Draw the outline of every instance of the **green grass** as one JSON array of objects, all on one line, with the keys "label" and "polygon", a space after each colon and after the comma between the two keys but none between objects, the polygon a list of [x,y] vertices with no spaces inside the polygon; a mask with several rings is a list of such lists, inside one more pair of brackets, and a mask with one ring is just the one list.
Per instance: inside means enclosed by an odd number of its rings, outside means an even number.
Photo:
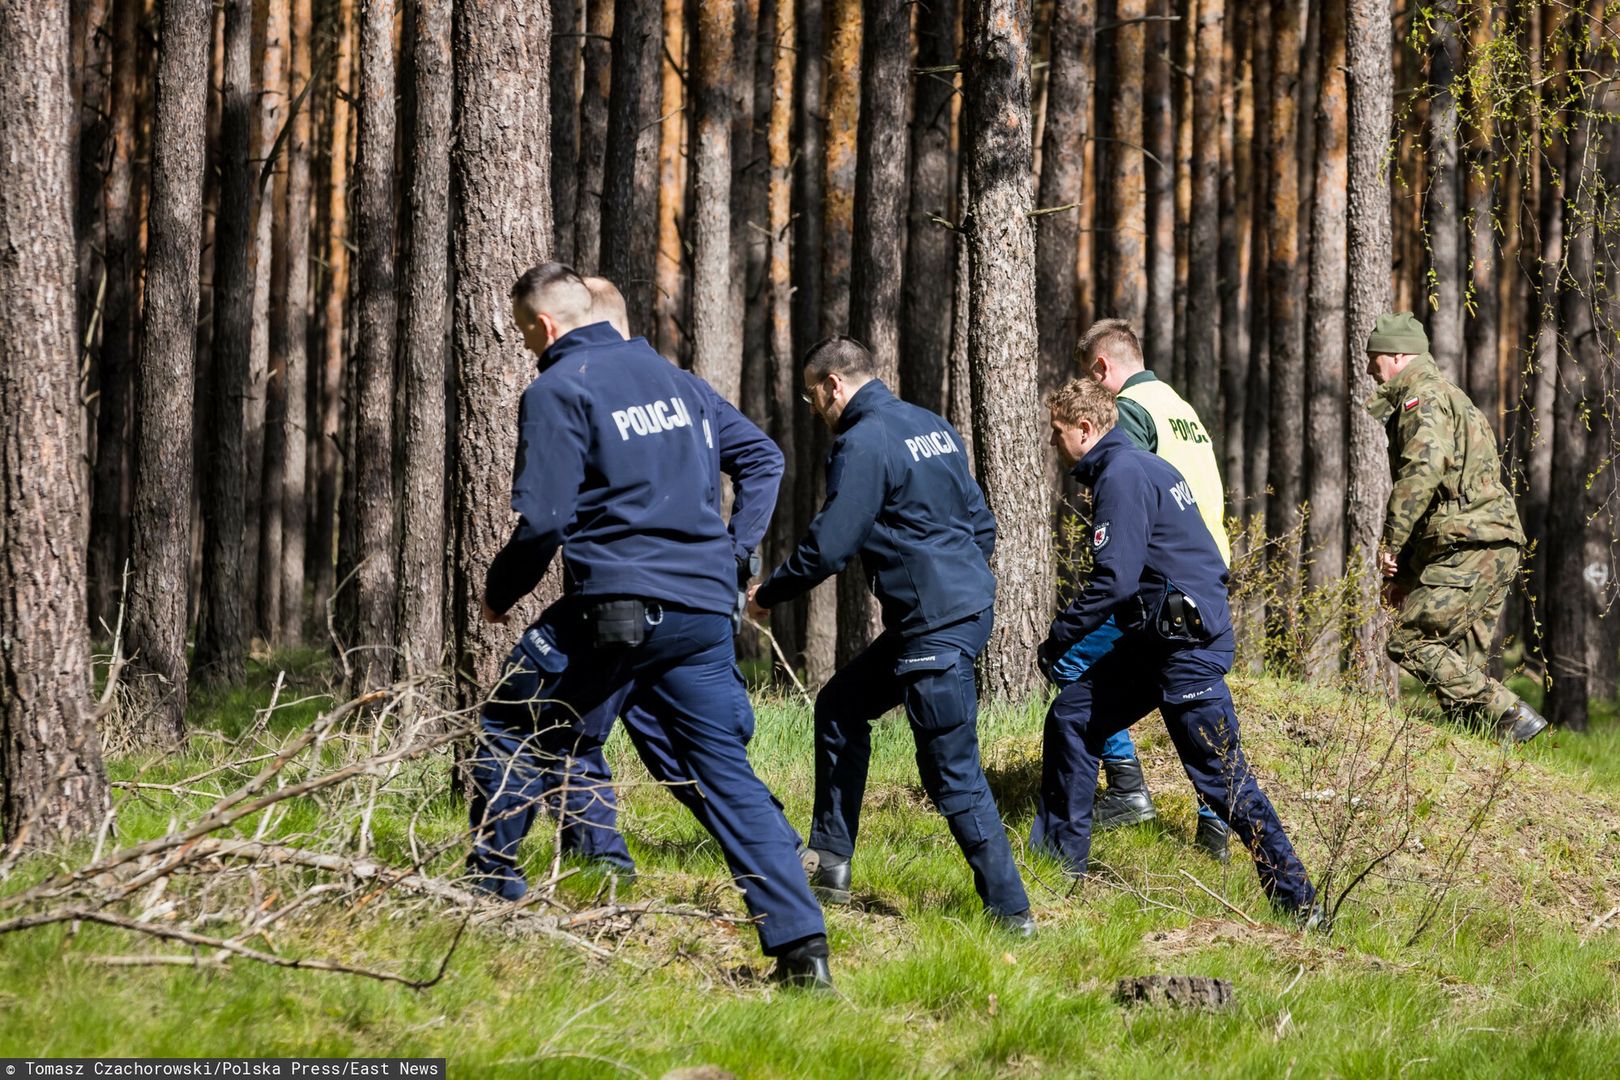
[{"label": "green grass", "polygon": [[[1588,734],[1557,733],[1507,761],[1485,740],[1400,718],[1334,691],[1268,680],[1234,680],[1249,754],[1313,873],[1343,882],[1394,837],[1408,841],[1349,897],[1332,938],[1304,937],[1269,912],[1246,859],[1222,871],[1190,849],[1194,804],[1156,718],[1138,725],[1139,744],[1162,812],[1159,825],[1099,836],[1093,878],[1071,885],[1051,861],[1024,853],[1036,779],[1042,705],[988,710],[981,723],[985,755],[1043,928],[1035,941],[1013,943],[984,925],[967,870],[917,784],[908,731],[896,716],[880,724],[854,874],[860,908],[829,913],[838,997],[772,992],[751,931],[701,919],[647,918],[621,937],[615,962],[491,927],[467,932],[443,981],[425,992],[340,974],[284,971],[241,960],[222,970],[104,967],[90,957],[180,951],[103,927],[55,927],[0,936],[0,1055],[412,1055],[448,1057],[458,1076],[660,1076],[675,1067],[711,1064],[743,1076],[1531,1076],[1613,1076],[1620,1067],[1620,916],[1593,928],[1620,900],[1620,720],[1599,711]],[[687,813],[652,784],[621,735],[610,748],[623,788],[623,826],[643,872],[633,898],[741,909],[724,887],[720,854]],[[279,928],[273,945],[287,956],[323,956],[419,976],[434,971],[457,926],[434,907],[332,904]],[[812,787],[809,713],[801,704],[760,699],[753,760],[803,830]],[[400,858],[413,822],[418,843],[454,837],[465,813],[447,794],[442,757],[404,777],[405,791],[378,808],[375,849]],[[1236,1007],[1218,1014],[1123,1009],[1112,1001],[1114,979],[1153,972],[1216,975],[1235,983]],[[250,689],[197,700],[194,722],[228,736],[244,730],[268,696],[272,673],[257,667]],[[173,795],[124,791],[118,829],[124,842],[163,833],[177,809]],[[184,761],[115,760],[115,776],[169,783],[218,760],[218,741],[198,736]],[[282,837],[330,824],[331,807],[299,802],[269,828]],[[587,870],[564,882],[562,896],[583,906],[601,891],[602,878]],[[319,686],[319,658],[299,656],[283,697]],[[275,714],[272,734],[297,730],[320,708],[318,701]],[[538,828],[525,853],[532,872],[550,865],[550,839]],[[1378,768],[1379,751],[1404,729],[1400,768]],[[48,865],[26,864],[1,890],[41,879]],[[1251,925],[1188,880],[1189,873],[1259,925]],[[1491,776],[1509,778],[1489,800]]]}]

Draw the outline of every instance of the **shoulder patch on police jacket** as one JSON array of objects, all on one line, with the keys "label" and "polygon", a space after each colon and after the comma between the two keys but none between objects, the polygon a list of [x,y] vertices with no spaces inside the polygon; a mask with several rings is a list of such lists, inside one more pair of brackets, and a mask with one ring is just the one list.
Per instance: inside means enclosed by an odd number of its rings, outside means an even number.
[{"label": "shoulder patch on police jacket", "polygon": [[1093,536],[1093,550],[1099,550],[1106,546],[1110,538],[1110,522],[1101,522],[1095,526]]}]

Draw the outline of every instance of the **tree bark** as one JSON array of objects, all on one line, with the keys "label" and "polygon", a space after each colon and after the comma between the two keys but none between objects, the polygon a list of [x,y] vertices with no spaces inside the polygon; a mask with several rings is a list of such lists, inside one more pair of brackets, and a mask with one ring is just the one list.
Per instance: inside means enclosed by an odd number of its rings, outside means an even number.
[{"label": "tree bark", "polygon": [[848,331],[853,243],[855,182],[858,162],[859,79],[863,32],[861,0],[832,0],[826,88],[825,173],[823,192],[823,255],[821,278],[820,338]]},{"label": "tree bark", "polygon": [[[255,597],[256,624],[267,642],[279,645],[282,625],[279,580],[283,549],[286,415],[285,349],[287,220],[285,157],[271,163],[271,172],[260,184],[260,212],[256,229],[256,254],[253,355],[250,359],[251,379],[257,392],[251,415],[258,428],[249,445],[249,452],[258,454],[258,479]],[[260,49],[260,102],[257,158],[267,162],[286,117],[290,11],[286,4],[266,2]]]},{"label": "tree bark", "polygon": [[1454,85],[1459,57],[1456,23],[1457,0],[1437,0],[1433,14],[1433,36],[1430,49],[1429,122],[1427,144],[1429,186],[1423,201],[1430,274],[1426,291],[1432,310],[1429,320],[1429,339],[1434,360],[1446,377],[1459,382],[1463,349],[1462,292],[1462,233],[1460,216],[1461,190],[1458,171],[1458,116]]},{"label": "tree bark", "polygon": [[[862,14],[859,112],[850,293],[850,333],[871,349],[878,377],[892,389],[898,388],[906,185],[908,172],[906,127],[910,103],[910,9],[906,0],[864,0]],[[847,570],[839,577],[838,658],[840,665],[854,659],[882,630],[881,615],[873,595],[859,570]]]},{"label": "tree bark", "polygon": [[1145,62],[1144,47],[1147,0],[1117,0],[1115,23],[1102,38],[1111,44],[1110,80],[1111,126],[1106,154],[1109,215],[1105,226],[1109,231],[1107,270],[1106,316],[1126,319],[1136,328],[1142,328],[1147,313],[1148,295],[1146,252],[1147,233],[1143,101]]},{"label": "tree bark", "polygon": [[695,46],[696,66],[697,157],[693,167],[695,202],[693,229],[694,260],[692,309],[693,369],[729,401],[736,402],[741,388],[741,330],[731,322],[730,201],[733,105],[730,88],[735,12],[731,4],[723,0],[700,5]]},{"label": "tree bark", "polygon": [[395,321],[394,198],[393,187],[395,100],[392,4],[385,0],[362,0],[359,25],[359,125],[357,138],[355,220],[360,275],[356,301],[356,417],[353,465],[355,521],[358,550],[354,579],[357,618],[353,691],[369,689],[391,678],[395,640],[395,539],[392,435]]},{"label": "tree bark", "polygon": [[663,0],[663,46],[666,52],[662,64],[659,158],[657,281],[657,331],[655,339],[658,348],[671,359],[685,359],[685,254],[682,229],[687,190],[687,161],[685,152],[689,114],[684,73],[687,62],[685,0]]},{"label": "tree bark", "polygon": [[[499,662],[510,648],[510,630],[482,622],[479,612],[485,569],[511,533],[510,488],[516,449],[516,407],[534,369],[513,355],[522,344],[510,321],[509,287],[524,270],[551,255],[552,235],[548,154],[534,149],[549,146],[548,76],[550,9],[545,0],[510,0],[502,5],[458,5],[453,50],[458,102],[457,145],[452,161],[457,198],[452,226],[455,292],[453,353],[457,369],[457,412],[455,533],[456,577],[454,612],[458,673],[464,678],[464,705],[481,700],[479,688],[493,686]],[[539,594],[513,612],[510,622],[521,627],[538,611],[538,603],[558,593],[555,573]]]},{"label": "tree bark", "polygon": [[0,663],[0,830],[7,846],[46,846],[94,834],[111,804],[91,698],[92,673],[85,605],[85,557],[82,545],[84,430],[77,380],[72,147],[66,136],[73,115],[67,3],[38,1],[9,7],[8,29],[0,38],[0,207],[0,521],[0,621],[6,628]]},{"label": "tree bark", "polygon": [[124,565],[130,549],[131,466],[130,437],[134,331],[138,306],[137,269],[140,263],[140,214],[134,172],[137,108],[145,103],[145,87],[137,72],[142,53],[139,25],[143,5],[137,0],[115,0],[112,50],[110,149],[104,195],[104,208],[106,288],[102,302],[99,396],[95,436],[96,454],[92,481],[88,570],[90,586],[89,617],[93,630],[111,635],[122,594]]},{"label": "tree bark", "polygon": [[[1325,590],[1343,577],[1345,565],[1345,473],[1347,446],[1346,423],[1350,404],[1346,398],[1346,296],[1348,273],[1344,231],[1348,178],[1345,57],[1346,9],[1340,4],[1328,4],[1322,11],[1314,168],[1306,354],[1308,384],[1305,451],[1308,480],[1307,581],[1312,589]],[[1327,618],[1315,630],[1306,670],[1313,678],[1331,678],[1338,672],[1342,641],[1336,608],[1329,605]]]},{"label": "tree bark", "polygon": [[[1350,0],[1347,15],[1347,143],[1346,248],[1348,261],[1346,333],[1348,354],[1359,358],[1377,315],[1390,307],[1391,209],[1387,156],[1393,113],[1393,84],[1390,0]],[[1351,405],[1347,473],[1349,562],[1362,586],[1355,616],[1355,665],[1368,689],[1381,689],[1384,653],[1378,613],[1380,578],[1374,562],[1385,519],[1390,482],[1384,429],[1362,407],[1375,388],[1362,363],[1350,363],[1348,384]]]},{"label": "tree bark", "polygon": [[245,610],[244,537],[246,466],[244,443],[244,403],[248,390],[252,327],[253,282],[250,237],[253,214],[254,168],[251,158],[252,129],[251,0],[227,0],[224,11],[223,99],[219,151],[220,199],[214,246],[214,330],[207,408],[206,468],[201,469],[204,535],[202,620],[198,629],[193,670],[205,680],[226,685],[239,684],[245,675],[249,611]]},{"label": "tree bark", "polygon": [[398,623],[400,647],[396,675],[437,671],[445,662],[446,352],[449,235],[448,230],[453,87],[450,0],[416,0],[413,26],[413,98],[412,159],[405,264],[405,301],[400,342],[404,425],[399,434],[402,477]]},{"label": "tree bark", "polygon": [[307,535],[306,482],[309,417],[308,387],[309,369],[307,344],[310,318],[310,160],[312,99],[305,93],[312,76],[312,13],[310,0],[293,0],[290,40],[290,94],[306,96],[291,117],[287,153],[285,280],[282,327],[286,338],[283,350],[285,393],[282,412],[284,458],[282,495],[281,565],[277,575],[280,591],[280,640],[285,647],[302,643]]},{"label": "tree bark", "polygon": [[[950,75],[936,72],[917,75],[910,145],[911,162],[899,374],[899,391],[908,401],[942,415],[947,411],[949,337],[955,233],[931,219],[952,220],[952,105],[954,90]],[[954,65],[956,57],[957,0],[929,0],[918,8],[916,68],[925,71]]]},{"label": "tree bark", "polygon": [[603,182],[608,133],[608,122],[612,67],[612,42],[614,27],[614,6],[620,0],[584,0],[587,13],[587,31],[584,41],[584,86],[579,111],[579,154],[577,170],[574,264],[586,272],[596,272],[601,266],[601,241],[603,217]]},{"label": "tree bark", "polygon": [[652,326],[658,231],[659,138],[658,113],[662,36],[661,0],[617,0],[614,18],[612,86],[603,191],[607,211],[602,218],[601,272],[622,288],[633,332],[649,332]]},{"label": "tree bark", "polygon": [[1249,46],[1254,15],[1252,7],[1236,8],[1228,22],[1224,43],[1226,77],[1223,81],[1219,249],[1220,267],[1220,340],[1222,405],[1221,434],[1219,438],[1225,475],[1228,516],[1245,519],[1248,511],[1246,476],[1247,446],[1245,421],[1251,348],[1250,337],[1251,265],[1255,231],[1251,228],[1254,115],[1253,57]]},{"label": "tree bark", "polygon": [[323,364],[320,388],[320,428],[313,571],[313,607],[317,620],[325,619],[336,588],[334,553],[338,542],[337,510],[343,469],[340,436],[344,426],[345,318],[349,287],[348,184],[353,55],[353,0],[340,0],[336,12],[336,85],[332,109],[326,251],[328,275],[325,293]]},{"label": "tree bark", "polygon": [[[1267,276],[1269,340],[1269,431],[1267,533],[1275,540],[1297,528],[1303,498],[1303,432],[1298,421],[1304,412],[1303,297],[1299,258],[1299,219],[1300,177],[1297,151],[1298,99],[1301,42],[1299,5],[1291,0],[1279,0],[1271,6],[1273,37],[1269,124],[1269,203]],[[1278,551],[1278,557],[1285,561],[1281,613],[1291,627],[1297,613],[1298,539]]]},{"label": "tree bark", "polygon": [[[1037,295],[1042,298],[1037,314],[1040,354],[1040,386],[1043,394],[1061,385],[1074,371],[1073,351],[1080,331],[1076,318],[1079,300],[1078,243],[1084,175],[1084,150],[1090,135],[1093,69],[1092,50],[1096,20],[1093,0],[1059,0],[1053,11],[1040,177],[1040,200],[1045,213],[1036,219]],[[936,305],[933,321],[939,324],[938,312],[944,305]],[[942,286],[949,287],[949,274],[942,274]]]},{"label": "tree bark", "polygon": [[1047,630],[1052,598],[1051,543],[1046,494],[1035,479],[1044,475],[1037,375],[1027,360],[1039,350],[1035,311],[1035,246],[1032,222],[1029,9],[1021,0],[969,0],[964,31],[964,157],[972,199],[967,232],[971,276],[968,339],[977,463],[988,503],[998,522],[998,540],[992,564],[999,585],[996,628],[984,655],[984,674],[990,696],[1020,701],[1038,686],[1033,657]]},{"label": "tree bark", "polygon": [[1175,308],[1175,126],[1171,101],[1171,62],[1168,23],[1169,0],[1152,0],[1148,7],[1153,20],[1143,25],[1143,144],[1152,157],[1144,155],[1147,291],[1145,315],[1139,325],[1147,365],[1168,376],[1174,372]]},{"label": "tree bark", "polygon": [[[800,460],[797,417],[802,406],[798,398],[800,389],[793,337],[793,227],[792,212],[793,160],[792,125],[795,108],[795,71],[798,49],[796,0],[776,0],[771,99],[767,140],[769,153],[769,346],[770,386],[769,430],[788,463],[782,479],[764,561],[767,570],[788,556],[796,539],[794,511],[804,463]],[[772,610],[771,629],[788,658],[796,656],[800,639],[793,605],[782,605]]]},{"label": "tree bark", "polygon": [[[1244,392],[1245,493],[1244,521],[1256,516],[1266,522],[1269,498],[1268,488],[1271,373],[1269,362],[1270,340],[1269,314],[1268,251],[1270,223],[1269,142],[1274,36],[1267,18],[1268,8],[1251,4],[1250,38],[1253,122],[1249,184],[1251,241],[1249,289],[1249,354]],[[1265,563],[1262,554],[1257,565]]]},{"label": "tree bark", "polygon": [[1219,439],[1218,413],[1220,365],[1219,343],[1223,325],[1219,291],[1223,285],[1220,255],[1221,187],[1221,107],[1224,22],[1224,0],[1196,0],[1195,56],[1191,96],[1192,126],[1195,133],[1192,166],[1185,331],[1185,392],[1188,400],[1210,431]]},{"label": "tree bark", "polygon": [[140,738],[156,747],[179,742],[185,734],[186,685],[187,587],[191,561],[192,415],[196,323],[198,314],[203,180],[211,14],[208,0],[162,0],[158,61],[147,259],[136,412],[136,478],[127,643],[138,710],[146,722]]},{"label": "tree bark", "polygon": [[[1499,314],[1496,233],[1496,160],[1498,153],[1494,119],[1485,108],[1472,109],[1476,130],[1470,143],[1464,187],[1469,276],[1468,316],[1465,328],[1466,388],[1471,399],[1481,408],[1500,441],[1502,437],[1501,413],[1506,388],[1498,370]],[[1487,5],[1476,19],[1471,39],[1472,61],[1484,79],[1491,76],[1490,40],[1494,32],[1508,33],[1506,26],[1496,20],[1492,5]]]},{"label": "tree bark", "polygon": [[[733,0],[732,57],[729,74],[731,105],[731,146],[729,196],[730,272],[728,282],[726,324],[734,338],[738,372],[736,394],[730,400],[747,415],[759,417],[764,405],[761,336],[762,324],[747,311],[748,271],[758,225],[750,226],[750,207],[757,209],[761,171],[755,164],[755,103],[760,0]],[[741,643],[748,648],[754,644],[751,638]]]},{"label": "tree bark", "polygon": [[[583,91],[582,74],[586,0],[552,0],[553,32],[550,47],[550,66],[551,158],[563,166],[550,170],[554,221],[571,224],[575,219],[578,202],[577,173],[571,165],[579,159],[580,113]],[[575,258],[573,227],[559,229],[555,255],[559,262],[572,264]]]}]

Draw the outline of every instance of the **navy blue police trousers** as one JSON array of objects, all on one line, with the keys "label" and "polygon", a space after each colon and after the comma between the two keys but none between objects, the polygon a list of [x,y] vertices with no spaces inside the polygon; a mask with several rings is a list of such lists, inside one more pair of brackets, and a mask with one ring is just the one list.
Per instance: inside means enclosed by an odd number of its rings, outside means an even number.
[{"label": "navy blue police trousers", "polygon": [[915,742],[917,764],[923,788],[942,816],[971,868],[979,896],[991,912],[1019,915],[1030,906],[979,757],[974,661],[988,639],[993,621],[990,610],[940,629],[905,638],[887,631],[829,680],[815,702],[816,783],[810,847],[848,858],[854,853],[870,758],[870,722],[903,703]]},{"label": "navy blue police trousers", "polygon": [[592,648],[577,597],[555,603],[523,634],[482,714],[480,744],[471,764],[475,793],[471,809],[474,843],[469,870],[498,882],[521,882],[517,850],[542,806],[560,819],[563,849],[628,867],[633,863],[616,826],[616,800],[601,749],[620,711],[636,719],[626,727],[649,772],[687,806],[715,839],[757,925],[763,951],[772,956],[826,929],[819,906],[810,892],[797,850],[798,838],[774,797],[753,771],[746,754],[755,720],[735,658],[729,617],[650,604],[643,644]]},{"label": "navy blue police trousers", "polygon": [[1240,745],[1238,721],[1225,677],[1234,658],[1230,631],[1204,647],[1174,646],[1137,634],[1127,634],[1054,699],[1045,722],[1040,803],[1031,833],[1031,847],[1044,848],[1061,858],[1070,874],[1084,874],[1090,857],[1092,812],[1100,755],[1109,738],[1158,708],[1193,786],[1210,809],[1233,829],[1253,856],[1262,888],[1275,903],[1288,910],[1305,910],[1316,894],[1271,804],[1254,779]]}]

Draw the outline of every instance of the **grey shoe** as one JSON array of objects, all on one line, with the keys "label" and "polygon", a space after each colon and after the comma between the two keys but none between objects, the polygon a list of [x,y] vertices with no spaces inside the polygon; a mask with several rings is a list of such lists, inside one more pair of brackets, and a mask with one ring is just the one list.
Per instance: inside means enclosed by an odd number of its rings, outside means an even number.
[{"label": "grey shoe", "polygon": [[1230,861],[1229,845],[1230,829],[1228,825],[1218,819],[1198,814],[1195,838],[1196,845],[1218,863],[1227,865]]},{"label": "grey shoe", "polygon": [[1011,914],[986,910],[986,915],[996,928],[1019,938],[1032,938],[1036,933],[1037,926],[1029,908],[1019,913]]},{"label": "grey shoe", "polygon": [[1146,787],[1139,759],[1126,761],[1102,763],[1108,786],[1094,798],[1092,832],[1145,823],[1156,819],[1157,813]]},{"label": "grey shoe", "polygon": [[1496,727],[1498,735],[1503,741],[1524,744],[1546,729],[1549,721],[1521,699],[1512,711],[1498,721]]}]

